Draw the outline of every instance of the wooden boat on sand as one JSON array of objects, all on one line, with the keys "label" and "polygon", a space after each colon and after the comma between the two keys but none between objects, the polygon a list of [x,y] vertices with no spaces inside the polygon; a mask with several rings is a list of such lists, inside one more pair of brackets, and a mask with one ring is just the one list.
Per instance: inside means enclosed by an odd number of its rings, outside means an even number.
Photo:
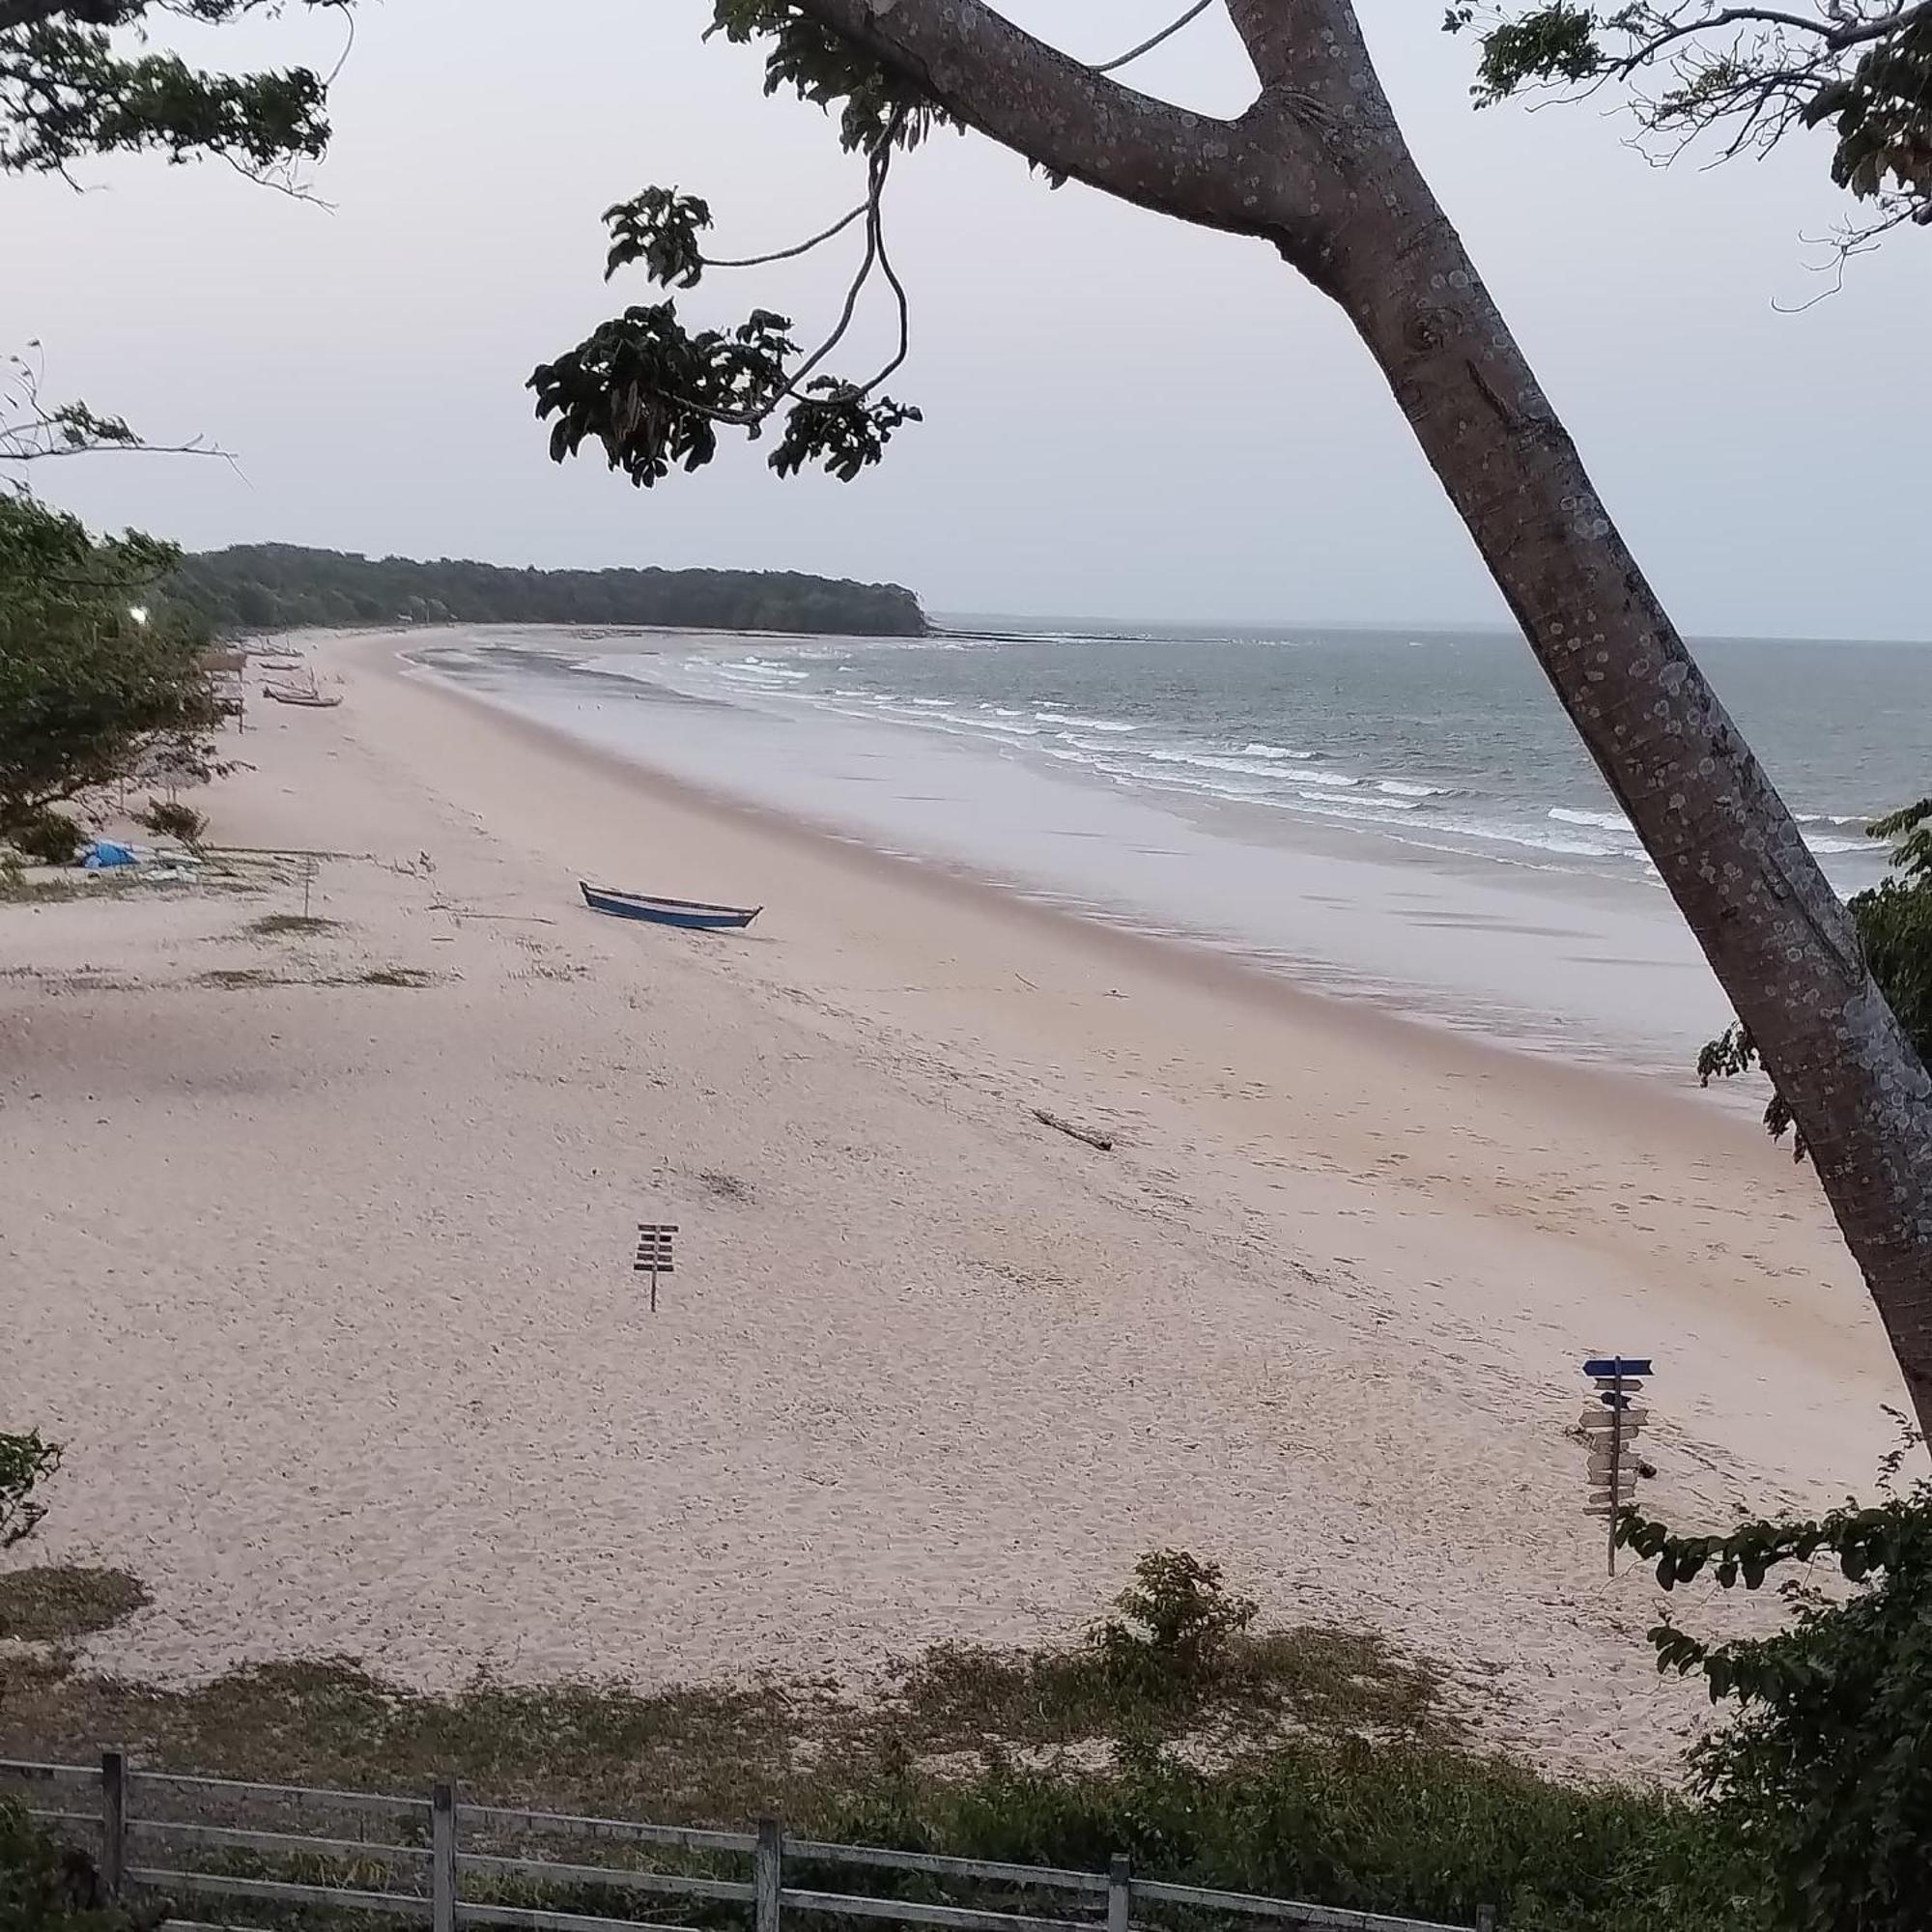
[{"label": "wooden boat on sand", "polygon": [[747,927],[763,908],[748,909],[600,889],[580,880],[580,887],[588,908],[607,915],[691,929],[706,930]]},{"label": "wooden boat on sand", "polygon": [[315,708],[331,708],[343,702],[340,695],[326,695],[317,690],[266,684],[263,688],[263,696],[281,703]]}]

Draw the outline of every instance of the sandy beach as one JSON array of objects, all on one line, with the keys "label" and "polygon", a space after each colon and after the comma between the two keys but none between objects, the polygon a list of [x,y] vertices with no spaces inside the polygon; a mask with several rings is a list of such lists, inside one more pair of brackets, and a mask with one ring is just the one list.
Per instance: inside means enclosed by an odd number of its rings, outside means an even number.
[{"label": "sandy beach", "polygon": [[[1451,1667],[1492,1744],[1547,1765],[1636,1774],[1668,1764],[1700,1698],[1656,1677],[1642,1637],[1661,1597],[1641,1568],[1605,1578],[1603,1524],[1585,1517],[1579,1357],[1596,1349],[1656,1356],[1645,1504],[1694,1526],[1867,1487],[1897,1388],[1882,1334],[1812,1180],[1745,1117],[1657,1082],[1509,1051],[1293,986],[1211,952],[1132,935],[700,793],[410,673],[397,637],[303,643],[346,700],[327,712],[252,706],[242,771],[206,797],[218,845],[318,851],[314,935],[264,936],[252,923],[302,909],[298,861],[252,895],[142,890],[0,911],[0,1259],[14,1347],[0,1365],[0,1415],[69,1445],[36,1560],[102,1560],[137,1573],[156,1602],[91,1653],[99,1666],[172,1681],[268,1657],[348,1653],[412,1684],[596,1676],[654,1684],[807,1669],[863,1673],[937,1638],[1013,1641],[1077,1630],[1158,1544],[1218,1557],[1273,1619],[1367,1625]],[[576,879],[767,906],[747,935],[688,936],[586,914]],[[678,1224],[678,1264],[653,1317],[630,1264],[639,1221]],[[1115,1136],[1107,1154],[1037,1123],[1037,1107]]]}]

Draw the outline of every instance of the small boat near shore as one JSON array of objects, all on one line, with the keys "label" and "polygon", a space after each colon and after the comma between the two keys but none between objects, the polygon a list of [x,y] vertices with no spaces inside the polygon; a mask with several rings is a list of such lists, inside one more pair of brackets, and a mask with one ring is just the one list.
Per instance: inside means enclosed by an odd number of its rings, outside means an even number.
[{"label": "small boat near shore", "polygon": [[263,696],[281,703],[315,708],[333,708],[342,702],[341,695],[326,695],[317,690],[271,685],[264,685]]},{"label": "small boat near shore", "polygon": [[580,889],[589,909],[608,915],[690,929],[733,929],[747,927],[763,908],[740,908],[597,888],[580,880]]}]

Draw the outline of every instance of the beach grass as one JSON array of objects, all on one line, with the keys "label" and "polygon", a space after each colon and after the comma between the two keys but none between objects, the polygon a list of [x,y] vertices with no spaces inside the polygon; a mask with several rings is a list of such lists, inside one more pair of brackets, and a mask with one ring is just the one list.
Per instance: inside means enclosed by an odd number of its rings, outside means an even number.
[{"label": "beach grass", "polygon": [[109,1629],[150,1602],[148,1591],[139,1578],[120,1570],[73,1566],[43,1566],[0,1573],[0,1638],[33,1643],[66,1644]]},{"label": "beach grass", "polygon": [[30,878],[17,868],[0,867],[0,904],[31,905],[66,902],[88,895],[90,888],[82,883],[60,877]]},{"label": "beach grass", "polygon": [[[1469,1924],[1483,1904],[1500,1907],[1506,1924],[1550,1932],[1743,1932],[1750,1877],[1702,1811],[1666,1791],[1558,1781],[1479,1751],[1435,1671],[1373,1635],[1314,1627],[1237,1637],[1211,1669],[1179,1684],[1110,1676],[1089,1647],[1006,1651],[943,1645],[901,1663],[882,1685],[858,1692],[830,1678],[643,1690],[602,1685],[516,1686],[486,1677],[444,1696],[411,1691],[342,1659],[241,1667],[201,1686],[156,1689],[45,1663],[0,1668],[0,1752],[86,1762],[103,1738],[138,1741],[142,1763],[259,1780],[416,1793],[449,1776],[473,1800],[567,1812],[735,1828],[773,1812],[796,1834],[1094,1871],[1123,1850],[1143,1876]],[[840,1868],[839,1888],[939,1898],[930,1880]],[[661,1923],[736,1924],[732,1910],[665,1899]],[[1039,1911],[1039,1897],[980,1889],[967,1903]],[[511,1901],[572,1909],[558,1894]]]},{"label": "beach grass", "polygon": [[306,937],[340,928],[340,922],[320,916],[287,913],[273,913],[250,922],[243,930],[250,936],[259,938]]},{"label": "beach grass", "polygon": [[329,987],[371,986],[401,988],[423,988],[439,982],[440,975],[421,969],[397,966],[382,966],[350,973],[287,973],[257,967],[214,969],[198,975],[192,983],[203,988],[229,991],[304,986]]}]

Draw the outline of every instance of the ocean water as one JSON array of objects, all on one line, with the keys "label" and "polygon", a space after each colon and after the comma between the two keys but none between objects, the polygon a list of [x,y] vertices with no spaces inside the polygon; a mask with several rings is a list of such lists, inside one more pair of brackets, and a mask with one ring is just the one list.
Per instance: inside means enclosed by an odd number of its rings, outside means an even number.
[{"label": "ocean water", "polygon": [[[882,719],[915,729],[959,737],[1130,788],[1221,800],[1495,864],[1605,874],[1648,874],[1649,862],[1522,644],[1513,634],[1290,628],[1275,632],[1036,628],[1009,620],[963,618],[938,640],[859,648],[786,645],[703,659],[699,675],[725,691]],[[1805,838],[1843,891],[1880,877],[1885,854],[1863,833],[1869,819],[1932,790],[1932,645],[1713,639],[1695,645],[1701,662],[1800,819]]]},{"label": "ocean water", "polygon": [[[426,670],[616,754],[919,863],[957,867],[1015,892],[1159,935],[1216,946],[1309,984],[1526,1046],[1685,1078],[1697,1043],[1723,1026],[1729,1006],[1520,640],[1501,634],[1289,628],[1267,634],[955,620],[929,640],[869,640],[526,630],[434,634],[412,654]],[[1868,818],[1932,791],[1932,646],[1714,639],[1697,650],[1840,891],[1848,894],[1883,876],[1886,853],[1863,833]],[[641,837],[612,847],[649,855],[612,884],[699,898],[725,895]],[[782,879],[734,882],[770,905],[766,925],[783,920]]]}]

